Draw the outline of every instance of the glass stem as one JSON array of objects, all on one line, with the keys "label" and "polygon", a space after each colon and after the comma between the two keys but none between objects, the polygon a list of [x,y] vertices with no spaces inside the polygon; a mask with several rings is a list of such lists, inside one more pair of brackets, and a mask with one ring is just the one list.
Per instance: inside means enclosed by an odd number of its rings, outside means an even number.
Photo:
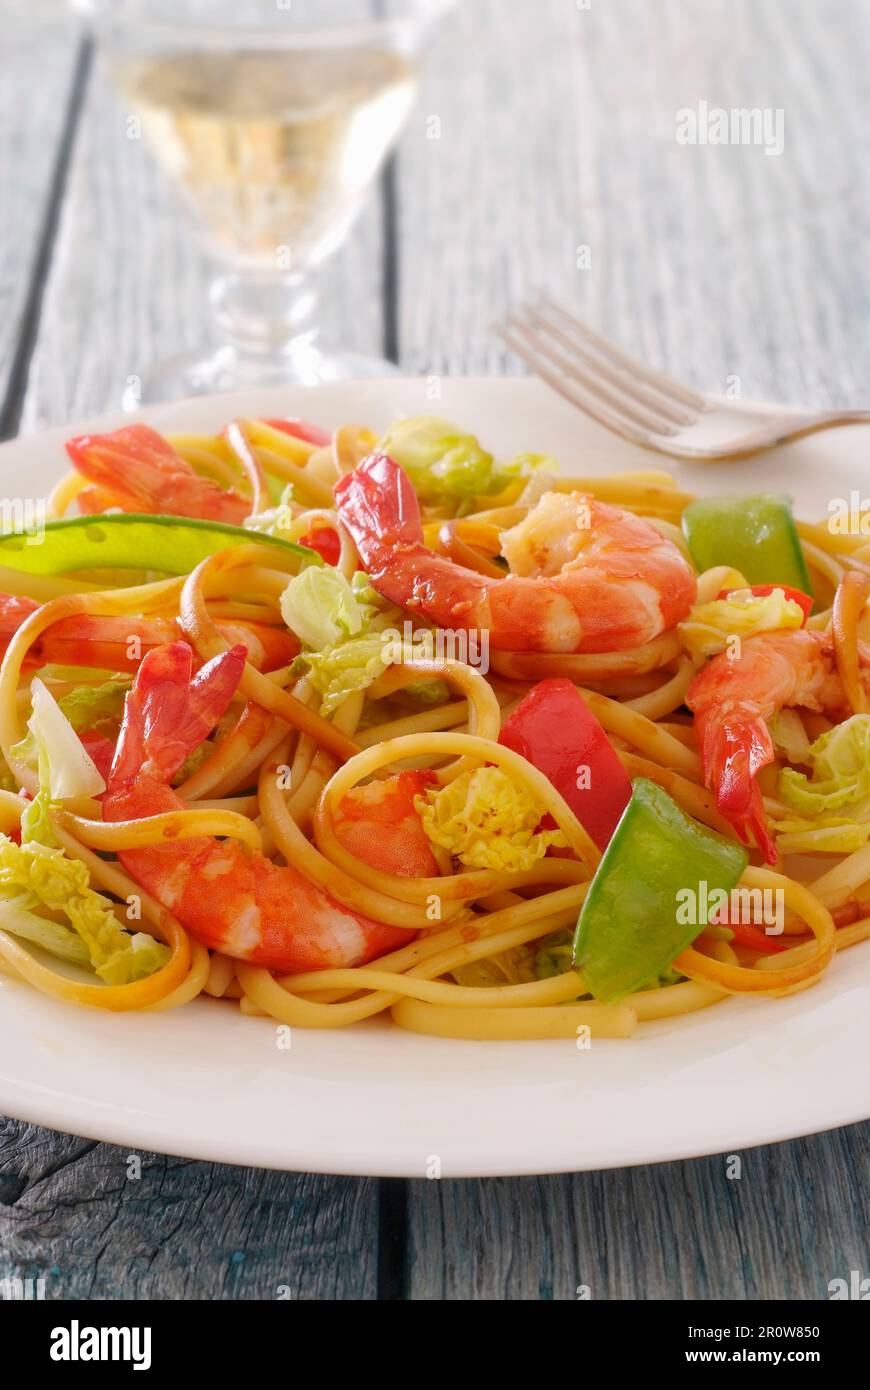
[{"label": "glass stem", "polygon": [[317,295],[311,278],[305,274],[283,275],[270,271],[222,270],[212,281],[209,297],[214,322],[220,339],[240,361],[249,360],[253,368],[268,359],[293,358],[311,348],[318,331],[316,323]]}]

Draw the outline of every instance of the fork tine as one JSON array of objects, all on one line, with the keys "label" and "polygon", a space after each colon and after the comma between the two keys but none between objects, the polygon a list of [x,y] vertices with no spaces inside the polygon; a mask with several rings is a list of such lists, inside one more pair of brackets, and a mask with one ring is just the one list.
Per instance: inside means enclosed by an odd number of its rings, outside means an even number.
[{"label": "fork tine", "polygon": [[709,404],[704,396],[692,390],[660,370],[651,367],[643,361],[623,351],[593,331],[581,321],[558,304],[549,296],[542,296],[541,305],[558,317],[573,334],[601,356],[614,370],[627,374],[631,380],[642,382],[655,389],[672,402],[678,402],[700,414],[709,408]]},{"label": "fork tine", "polygon": [[554,339],[565,349],[568,356],[574,363],[574,373],[577,378],[585,381],[589,388],[607,394],[607,386],[614,388],[622,399],[644,412],[644,423],[649,427],[667,432],[671,426],[686,427],[696,422],[699,412],[673,402],[660,394],[627,377],[625,373],[612,368],[607,360],[602,360],[589,350],[570,333],[546,316],[546,312],[526,307],[526,315],[540,331]]},{"label": "fork tine", "polygon": [[554,367],[577,388],[599,403],[615,419],[622,422],[622,426],[637,427],[649,434],[669,436],[676,432],[676,427],[659,412],[650,410],[630,397],[616,394],[601,380],[584,372],[572,349],[566,352],[547,326],[513,314],[507,321],[526,343],[527,347]]},{"label": "fork tine", "polygon": [[500,330],[501,335],[506,343],[526,364],[538,376],[577,407],[607,429],[644,448],[656,447],[649,431],[638,427],[622,412],[611,411],[602,404],[600,392],[593,394],[581,387],[574,378],[560,366],[558,356],[548,348],[542,351],[535,341],[534,331],[512,316]]}]

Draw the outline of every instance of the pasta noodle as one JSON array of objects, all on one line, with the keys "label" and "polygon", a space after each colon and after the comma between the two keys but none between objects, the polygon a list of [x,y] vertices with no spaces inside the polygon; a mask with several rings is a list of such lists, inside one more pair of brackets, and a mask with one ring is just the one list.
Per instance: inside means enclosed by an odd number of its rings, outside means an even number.
[{"label": "pasta noodle", "polygon": [[[786,852],[792,813],[767,772],[758,799],[782,844],[775,868],[750,862],[739,888],[781,896],[787,910],[781,950],[707,917],[664,975],[605,1003],[593,994],[566,947],[602,862],[602,845],[552,780],[499,736],[533,688],[548,680],[570,682],[602,729],[629,779],[652,782],[697,822],[736,843],[735,830],[704,778],[705,747],[684,706],[704,660],[674,624],[643,640],[602,651],[492,649],[487,670],[443,652],[413,601],[400,613],[379,590],[373,598],[356,545],[333,494],[377,445],[369,430],[347,424],[326,443],[318,431],[243,419],[216,438],[184,434],[168,441],[192,478],[250,510],[250,536],[200,556],[183,575],[157,578],[146,563],[103,585],[99,569],[38,574],[0,566],[0,588],[34,606],[8,631],[0,679],[0,744],[14,791],[0,791],[0,835],[16,846],[27,798],[42,797],[44,767],[26,754],[25,721],[34,698],[33,675],[60,701],[127,683],[137,667],[105,665],[105,648],[125,626],[164,634],[148,651],[187,647],[211,674],[238,660],[238,682],[212,710],[207,686],[175,712],[179,746],[193,727],[199,733],[175,760],[150,810],[128,813],[88,794],[48,805],[48,843],[83,872],[124,928],[128,905],[137,904],[136,932],[162,950],[159,967],[121,983],[105,983],[83,968],[51,964],[50,949],[24,940],[0,896],[0,966],[48,995],[86,1008],[163,1011],[208,995],[217,1006],[303,1028],[336,1030],[383,1015],[399,1028],[437,1037],[488,1040],[624,1038],[735,996],[789,995],[819,980],[835,952],[870,938],[870,844],[859,845],[819,873],[817,856],[793,865]],[[444,501],[427,507],[424,535],[432,554],[486,584],[505,576],[500,537],[525,523],[542,498],[579,493],[651,524],[679,555],[686,554],[679,527],[690,498],[665,472],[640,471],[612,477],[514,479],[453,514]],[[861,538],[833,535],[824,524],[797,523],[804,560],[815,579],[818,603],[806,631],[830,643],[848,714],[868,715],[860,640],[870,586],[870,563]],[[366,681],[334,692],[309,651],[296,660],[285,603],[322,535],[329,536],[336,600],[372,626],[317,611],[317,621],[337,623],[333,646],[374,641]],[[262,928],[261,909],[241,896],[257,879],[282,886],[281,913],[298,912],[301,937],[326,902],[334,940],[316,969],[263,965],[245,943]],[[530,823],[492,848],[484,820],[464,857],[436,836],[429,821],[442,797],[469,795],[487,776],[493,786],[507,787]],[[205,897],[226,875],[227,920],[210,934],[188,918],[185,879],[196,879]],[[88,478],[76,471],[57,482],[47,503],[50,519],[88,505]],[[697,605],[712,605],[742,579],[724,564],[698,574]],[[805,743],[836,724],[814,708],[790,727]],[[148,874],[167,848],[175,855],[174,884],[157,894]],[[283,651],[280,662],[255,661],[253,640],[238,659],[239,633],[258,633],[263,652]],[[74,632],[73,662],[47,659],[54,636]],[[358,937],[378,931],[384,944],[359,965]],[[389,659],[378,659],[390,622],[405,634]],[[37,907],[37,925],[58,929],[60,912]],[[157,716],[149,708],[137,733],[146,745]],[[155,779],[160,753],[143,761],[142,777]],[[89,634],[104,644],[88,659]]]}]

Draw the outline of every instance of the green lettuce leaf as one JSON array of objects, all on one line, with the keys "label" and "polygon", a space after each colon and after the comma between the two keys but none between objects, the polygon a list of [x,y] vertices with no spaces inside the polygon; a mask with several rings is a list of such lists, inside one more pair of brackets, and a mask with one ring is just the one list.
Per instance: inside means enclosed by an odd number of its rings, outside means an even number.
[{"label": "green lettuce leaf", "polygon": [[[560,976],[572,968],[574,929],[566,929],[543,939],[536,947],[535,978],[542,980]],[[641,987],[646,991],[670,986],[681,982],[685,977],[670,966]]]},{"label": "green lettuce leaf", "polygon": [[60,697],[57,703],[60,709],[75,731],[95,729],[104,724],[119,724],[123,718],[126,695],[133,683],[129,680],[111,680],[96,686],[82,686]]},{"label": "green lettuce leaf", "polygon": [[389,648],[381,633],[373,633],[350,639],[320,652],[307,652],[298,659],[313,686],[322,696],[321,713],[327,717],[336,711],[350,694],[367,689],[388,669]]},{"label": "green lettuce leaf", "polygon": [[480,767],[457,778],[446,786],[428,789],[424,795],[415,798],[415,806],[421,817],[425,831],[432,843],[446,850],[467,867],[512,872],[526,872],[543,858],[550,846],[565,847],[568,841],[560,830],[538,830],[542,816],[541,808],[532,794],[497,767]]},{"label": "green lettuce leaf", "polygon": [[528,476],[537,469],[554,462],[545,456],[526,454],[519,455],[511,462],[499,462],[481,446],[477,439],[449,422],[437,417],[420,416],[400,420],[393,424],[378,445],[379,450],[389,455],[406,471],[423,506],[444,507],[467,503],[476,496],[489,495],[502,491],[511,481]]},{"label": "green lettuce leaf", "polygon": [[12,748],[12,756],[22,762],[36,763],[39,770],[40,787],[51,801],[93,796],[105,790],[105,782],[79,739],[75,730],[57,702],[40,679],[35,677],[31,686],[32,711],[27,727],[30,735]]},{"label": "green lettuce leaf", "polygon": [[[91,888],[87,868],[81,861],[70,859],[59,847],[26,839],[20,846],[5,835],[0,837],[0,909],[9,906],[11,900],[17,908],[29,911],[40,908],[65,915],[72,930],[82,941],[89,961],[99,978],[111,985],[130,983],[151,974],[169,959],[169,949],[146,934],[129,935],[120,925],[108,899]],[[48,950],[60,943],[63,958],[72,959],[68,938],[55,936],[47,923],[42,944]]]},{"label": "green lettuce leaf", "polygon": [[405,687],[405,693],[414,698],[417,702],[425,707],[434,707],[442,704],[449,700],[451,692],[449,685],[445,682],[438,679],[433,679],[412,684]]},{"label": "green lettuce leaf", "polygon": [[[111,680],[95,686],[83,685],[61,697],[55,703],[76,733],[86,730],[98,730],[103,726],[118,726],[123,716],[126,693],[130,689],[131,681]],[[38,762],[38,749],[36,737],[28,727],[28,734],[12,749],[15,759],[35,767]]]},{"label": "green lettuce leaf", "polygon": [[213,753],[215,746],[214,741],[207,740],[195,747],[185,760],[178,772],[172,780],[173,787],[180,787],[191,777],[195,774]]},{"label": "green lettuce leaf", "polygon": [[796,709],[783,709],[772,716],[768,723],[769,731],[778,751],[782,751],[787,761],[793,764],[805,764],[809,761],[811,745],[801,718]]},{"label": "green lettuce leaf", "polygon": [[507,950],[497,955],[456,967],[451,974],[456,983],[465,987],[478,988],[494,988],[535,982],[535,945],[526,945]]},{"label": "green lettuce leaf", "polygon": [[[169,959],[169,948],[143,933],[129,934],[119,922],[108,899],[92,888],[87,867],[80,861],[67,856],[57,842],[51,819],[52,808],[70,797],[88,796],[103,790],[105,784],[81,744],[74,729],[42,682],[35,678],[32,684],[33,712],[28,727],[36,747],[39,776],[39,794],[26,806],[21,819],[21,845],[0,834],[0,922],[10,931],[37,944],[62,959],[79,963],[89,962],[99,978],[111,985],[130,983],[153,973]],[[42,916],[42,912],[66,917],[69,928]]]},{"label": "green lettuce leaf", "polygon": [[856,714],[820,737],[810,747],[806,758],[811,770],[810,776],[791,768],[784,768],[780,774],[778,785],[778,798],[802,817],[818,821],[820,817],[860,822],[870,819],[870,715]]},{"label": "green lettuce leaf", "polygon": [[19,898],[8,900],[0,899],[0,929],[38,946],[57,958],[77,965],[86,966],[90,963],[88,950],[82,938],[69,927],[40,916],[22,904],[33,900],[32,895],[26,894]]},{"label": "green lettuce leaf", "polygon": [[544,980],[562,975],[572,968],[572,961],[574,930],[570,929],[550,935],[537,945],[535,965],[535,977],[539,980]]},{"label": "green lettuce leaf", "polygon": [[305,571],[290,583],[281,600],[282,614],[289,627],[298,635],[306,649],[297,660],[298,670],[307,674],[312,685],[323,697],[321,713],[328,718],[351,693],[366,690],[387,670],[393,658],[394,647],[385,632],[400,613],[387,604],[371,586],[367,575],[358,571],[350,583],[338,570],[326,567]]},{"label": "green lettuce leaf", "polygon": [[49,847],[56,847],[58,843],[51,820],[52,801],[48,789],[44,786],[39,792],[26,806],[21,817],[21,835],[22,843],[29,842],[36,843]]},{"label": "green lettuce leaf", "polygon": [[789,819],[781,819],[776,822],[776,846],[782,854],[814,854],[827,853],[848,855],[863,847],[870,836],[870,822],[860,823],[856,821],[829,816],[815,817],[796,817]]},{"label": "green lettuce leaf", "polygon": [[[243,528],[268,536],[287,539],[295,518],[292,506],[294,489],[292,484],[288,484],[281,492],[274,507],[266,511],[254,514],[245,520]],[[268,479],[272,492],[272,479]]]},{"label": "green lettuce leaf", "polygon": [[725,650],[733,638],[749,638],[763,632],[800,629],[804,622],[804,611],[798,603],[788,598],[782,589],[776,589],[768,596],[755,595],[748,589],[734,591],[727,597],[693,607],[687,620],[679,625],[679,632],[688,651],[697,658],[713,656]]},{"label": "green lettuce leaf", "polygon": [[291,580],[283,594],[280,603],[282,615],[288,627],[297,635],[304,646],[315,652],[321,652],[363,632],[371,615],[369,607],[359,602],[349,581],[337,569],[325,567],[320,569],[310,568]]}]

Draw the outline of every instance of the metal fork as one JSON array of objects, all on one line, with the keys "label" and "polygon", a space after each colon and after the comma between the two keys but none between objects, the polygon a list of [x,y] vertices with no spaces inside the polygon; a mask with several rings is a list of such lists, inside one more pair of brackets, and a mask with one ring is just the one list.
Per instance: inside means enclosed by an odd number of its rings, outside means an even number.
[{"label": "metal fork", "polygon": [[775,416],[752,407],[736,406],[696,392],[610,344],[553,301],[547,298],[511,314],[499,331],[505,341],[539,377],[601,425],[637,445],[665,455],[699,461],[720,461],[743,458],[815,432],[847,424],[870,423],[870,410],[832,411],[817,413],[784,412]]}]

